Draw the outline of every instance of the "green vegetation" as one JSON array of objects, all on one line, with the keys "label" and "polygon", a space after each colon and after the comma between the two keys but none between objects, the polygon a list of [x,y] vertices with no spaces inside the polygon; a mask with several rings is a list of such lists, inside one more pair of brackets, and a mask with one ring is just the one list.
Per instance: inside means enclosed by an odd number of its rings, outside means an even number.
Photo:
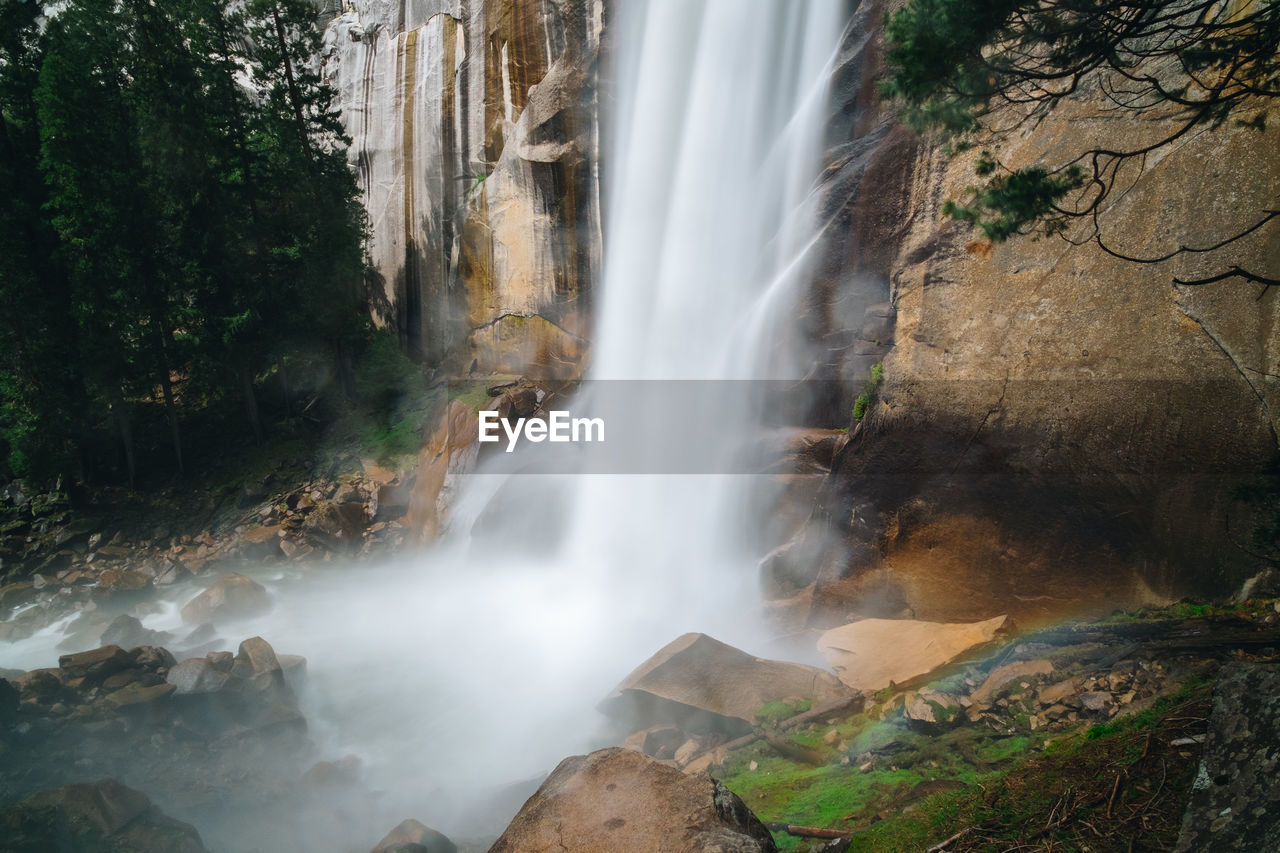
[{"label": "green vegetation", "polygon": [[[918,733],[872,709],[834,725],[838,739],[830,738],[831,727],[801,729],[790,740],[821,751],[824,761],[816,766],[789,760],[764,740],[734,752],[717,774],[763,821],[852,831],[851,851],[922,851],[964,829],[968,832],[948,850],[1001,850],[1039,840],[1053,849],[1084,849],[1082,843],[1103,843],[1094,849],[1127,849],[1131,836],[1139,849],[1165,849],[1176,834],[1183,802],[1179,792],[1187,790],[1196,765],[1194,752],[1170,747],[1169,742],[1203,728],[1211,693],[1208,683],[1192,678],[1174,695],[1160,699],[1148,709],[1051,742],[1035,731],[1009,736],[983,727],[963,726],[935,735]],[[778,833],[779,850],[806,851],[821,843]]]},{"label": "green vegetation", "polygon": [[[1280,1],[1256,0],[1240,5],[1197,0],[1173,7],[1154,0],[911,0],[886,18],[888,72],[879,85],[882,95],[896,102],[904,119],[920,131],[935,130],[953,137],[948,149],[954,154],[981,144],[988,146],[976,160],[976,176],[985,180],[964,203],[948,202],[946,214],[979,228],[992,243],[1031,232],[1064,234],[1072,222],[1083,226],[1069,237],[1074,242],[1093,241],[1112,255],[1135,262],[1158,263],[1179,256],[1208,256],[1224,266],[1222,273],[1175,282],[1200,285],[1236,277],[1270,286],[1280,282],[1276,275],[1240,267],[1230,256],[1232,243],[1280,219],[1276,203],[1258,211],[1253,224],[1235,233],[1208,237],[1202,245],[1181,245],[1164,254],[1138,256],[1107,244],[1102,218],[1111,202],[1141,176],[1151,157],[1201,129],[1216,128],[1231,120],[1238,126],[1264,131],[1271,99],[1280,93]],[[1064,100],[1091,92],[1103,103],[1113,130],[1094,147],[1072,150],[1057,145],[1038,163],[1016,169],[1005,165],[994,152],[1004,140],[1024,135]]]},{"label": "green vegetation", "polygon": [[884,373],[882,363],[877,363],[871,367],[870,377],[864,384],[863,390],[856,399],[852,411],[854,421],[861,421],[865,416],[871,405],[875,401],[879,387],[883,383]]},{"label": "green vegetation", "polygon": [[[265,405],[285,420],[316,417],[315,400],[332,384],[353,398],[355,362],[367,339],[367,314],[362,307],[364,218],[331,91],[320,77],[316,57],[321,44],[314,6],[306,0],[178,0],[159,4],[138,0],[70,0],[44,25],[38,3],[0,0],[0,194],[6,198],[0,216],[0,475],[105,483],[190,471],[201,449],[239,435],[259,444],[266,438]],[[371,393],[374,412],[385,416],[393,402],[382,386]],[[383,344],[376,342],[372,356],[385,362]]]},{"label": "green vegetation", "polygon": [[810,709],[812,704],[810,700],[804,699],[793,704],[783,701],[774,701],[767,703],[755,712],[755,718],[764,722],[777,724]]}]

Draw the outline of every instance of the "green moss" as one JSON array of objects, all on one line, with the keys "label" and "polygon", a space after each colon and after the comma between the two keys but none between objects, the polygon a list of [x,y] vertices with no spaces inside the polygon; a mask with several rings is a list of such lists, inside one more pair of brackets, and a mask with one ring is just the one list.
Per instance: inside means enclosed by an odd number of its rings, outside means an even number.
[{"label": "green moss", "polygon": [[797,713],[795,705],[781,701],[774,701],[765,704],[755,712],[755,719],[766,722],[777,723],[790,718]]}]

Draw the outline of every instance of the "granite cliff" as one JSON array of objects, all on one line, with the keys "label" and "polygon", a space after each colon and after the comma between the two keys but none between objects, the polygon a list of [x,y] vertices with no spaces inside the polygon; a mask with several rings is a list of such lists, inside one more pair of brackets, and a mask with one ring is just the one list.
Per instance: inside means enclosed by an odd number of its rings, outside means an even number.
[{"label": "granite cliff", "polygon": [[372,232],[370,255],[379,280],[373,284],[375,320],[395,330],[407,350],[428,364],[484,373],[521,371],[535,364],[551,373],[575,373],[584,351],[591,281],[600,262],[600,226],[596,73],[604,15],[603,0],[359,0],[329,12],[325,60],[352,143],[349,156],[360,180]]}]

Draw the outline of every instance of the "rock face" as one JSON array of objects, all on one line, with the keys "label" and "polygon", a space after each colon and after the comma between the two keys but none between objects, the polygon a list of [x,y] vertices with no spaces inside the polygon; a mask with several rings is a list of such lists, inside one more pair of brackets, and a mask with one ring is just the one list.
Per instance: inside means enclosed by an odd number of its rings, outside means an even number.
[{"label": "rock face", "polygon": [[562,853],[630,853],[641,850],[687,853],[715,850],[724,853],[770,853],[776,849],[768,831],[738,797],[707,776],[690,776],[631,750],[609,749],[564,760],[518,813],[489,853],[536,853],[541,850]]},{"label": "rock face", "polygon": [[[791,591],[816,583],[812,624],[829,625],[854,610],[872,573],[898,585],[918,619],[973,620],[997,608],[1022,622],[1051,618],[1082,604],[1104,612],[1194,593],[1225,593],[1258,568],[1223,533],[1252,526],[1231,491],[1275,451],[1280,385],[1267,376],[1280,348],[1274,305],[1280,293],[1233,280],[1200,287],[1175,287],[1170,279],[1214,271],[1195,255],[1168,264],[1138,265],[1109,256],[1096,245],[1017,237],[995,247],[941,214],[944,201],[964,198],[981,148],[953,159],[899,125],[873,92],[884,65],[882,15],[891,2],[861,3],[837,62],[825,188],[832,227],[822,249],[826,259],[804,316],[832,375],[856,384],[874,360],[884,362],[878,399],[837,456],[809,537],[827,547]],[[1108,243],[1131,256],[1157,256],[1179,245],[1206,245],[1231,234],[1273,206],[1280,183],[1279,129],[1251,130],[1228,122],[1151,158],[1144,175],[1103,213]],[[1138,143],[1143,122],[1120,121],[1095,91],[1060,106],[1033,130],[1004,141],[999,156],[1014,168],[1103,142]],[[1280,245],[1273,222],[1267,235],[1237,243],[1230,262],[1272,271],[1280,268]]]},{"label": "rock face", "polygon": [[429,543],[437,538],[445,526],[448,510],[457,478],[471,469],[478,455],[478,423],[476,413],[463,403],[454,400],[449,403],[440,423],[419,452],[417,475],[409,499],[406,517],[406,525],[420,544]]},{"label": "rock face", "polygon": [[880,690],[892,683],[901,683],[928,672],[948,662],[966,650],[991,640],[1007,618],[1003,615],[980,622],[947,624],[910,620],[866,619],[825,632],[818,641],[818,647],[844,684],[857,690],[868,691]]},{"label": "rock face", "polygon": [[768,703],[788,699],[807,699],[816,705],[850,696],[833,675],[810,666],[757,658],[703,634],[690,633],[677,638],[632,672],[600,705],[602,711],[636,730],[662,722],[674,725],[685,731],[744,731],[750,728],[759,709]]},{"label": "rock face", "polygon": [[581,357],[589,287],[599,263],[600,235],[595,70],[604,24],[603,0],[427,0],[413,4],[358,0],[330,22],[326,34],[326,71],[339,93],[338,104],[352,142],[349,155],[361,183],[374,234],[370,253],[383,284],[374,308],[377,321],[394,329],[407,349],[433,364],[448,363],[465,371],[472,363],[482,372],[520,372],[535,366],[548,373],[576,374]]},{"label": "rock face", "polygon": [[1274,664],[1227,664],[1220,670],[1202,763],[1194,784],[1176,849],[1180,853],[1205,850],[1247,851],[1280,849],[1280,792],[1274,782],[1280,766],[1280,672]]},{"label": "rock face", "polygon": [[146,794],[109,779],[87,784],[77,784],[33,794],[18,804],[0,810],[0,837],[4,838],[3,849],[20,853],[39,853],[56,850],[73,850],[88,853],[127,851],[134,853],[205,853],[206,849],[194,827],[168,817],[152,804]]}]

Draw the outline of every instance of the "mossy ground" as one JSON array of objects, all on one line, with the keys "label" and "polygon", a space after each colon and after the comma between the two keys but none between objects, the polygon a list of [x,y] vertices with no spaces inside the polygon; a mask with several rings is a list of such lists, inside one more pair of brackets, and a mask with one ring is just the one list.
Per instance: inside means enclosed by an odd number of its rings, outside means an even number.
[{"label": "mossy ground", "polygon": [[[890,694],[861,714],[785,733],[795,743],[816,751],[821,763],[801,764],[788,759],[764,739],[734,752],[716,774],[765,822],[848,831],[852,851],[921,851],[963,831],[946,849],[950,851],[1166,850],[1172,848],[1200,751],[1197,745],[1173,747],[1171,741],[1206,731],[1212,685],[1192,676],[1175,692],[1139,713],[1091,726],[1084,721],[1072,732],[1029,732],[1014,725],[1010,734],[967,723],[935,735],[913,731],[891,709],[898,705]],[[804,853],[826,842],[775,832],[780,850]],[[1166,619],[1177,612],[1176,607],[1163,612]]]}]

